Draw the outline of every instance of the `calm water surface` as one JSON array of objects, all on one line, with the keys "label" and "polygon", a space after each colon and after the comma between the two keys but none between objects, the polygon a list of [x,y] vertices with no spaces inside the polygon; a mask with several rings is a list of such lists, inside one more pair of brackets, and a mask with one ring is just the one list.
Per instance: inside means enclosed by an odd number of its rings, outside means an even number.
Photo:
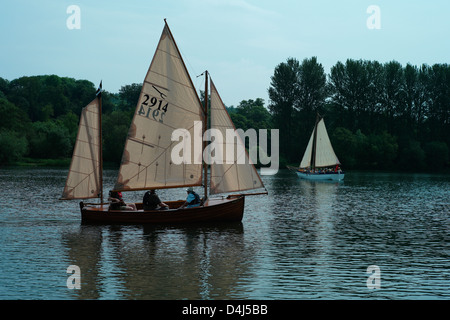
[{"label": "calm water surface", "polygon": [[[218,226],[90,226],[81,224],[77,201],[59,201],[67,173],[66,169],[43,169],[1,168],[0,173],[1,198],[0,225],[0,299],[277,299],[450,299],[450,176],[440,175],[349,172],[342,183],[300,181],[292,172],[281,170],[276,176],[262,176],[270,195],[247,197],[243,224]],[[81,269],[81,289],[67,289],[67,267],[75,264]],[[380,271],[379,289],[369,289],[367,267],[377,265]],[[163,200],[185,199],[185,190],[162,190],[158,193]],[[116,171],[105,171],[105,196],[114,183]],[[127,201],[140,201],[143,194],[124,193]]]}]

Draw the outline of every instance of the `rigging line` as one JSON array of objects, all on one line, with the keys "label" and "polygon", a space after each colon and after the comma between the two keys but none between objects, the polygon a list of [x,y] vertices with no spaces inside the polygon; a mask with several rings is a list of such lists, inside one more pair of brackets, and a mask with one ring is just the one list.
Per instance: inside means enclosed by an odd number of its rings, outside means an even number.
[{"label": "rigging line", "polygon": [[[187,73],[194,74],[197,74],[197,72],[194,67],[190,62],[190,61],[181,49],[177,46],[178,50],[180,53],[181,59],[183,60],[186,65],[186,62],[189,67],[190,68],[186,67],[188,69],[187,71],[186,69]],[[197,91],[196,88],[196,87],[200,87],[198,85],[196,86],[194,86],[194,90]],[[193,71],[192,73],[189,72],[189,69]]]},{"label": "rigging line", "polygon": [[[167,147],[162,147],[160,146],[158,147],[164,150],[158,155],[147,165],[145,165],[141,163],[137,163],[133,161],[129,160],[129,161],[135,165],[137,165],[140,167],[142,167],[142,169],[138,170],[138,172],[134,175],[130,177],[130,180],[139,176],[139,174],[145,170],[145,171],[151,166],[157,162],[162,156],[166,154],[169,149],[170,151],[170,149],[176,141],[172,141]],[[192,164],[195,165],[195,164],[196,163]]]},{"label": "rigging line", "polygon": [[[197,85],[198,88],[203,88],[205,87],[205,83],[207,80],[207,78],[205,76],[203,79],[203,77],[207,71],[205,71],[200,74],[196,76],[196,78],[198,82],[201,82],[200,85]],[[200,98],[201,94],[200,89],[199,90],[198,95]],[[211,111],[211,106],[209,103],[208,109],[210,109]],[[205,98],[207,96],[206,92],[205,94]],[[197,74],[196,72],[195,74]]]}]

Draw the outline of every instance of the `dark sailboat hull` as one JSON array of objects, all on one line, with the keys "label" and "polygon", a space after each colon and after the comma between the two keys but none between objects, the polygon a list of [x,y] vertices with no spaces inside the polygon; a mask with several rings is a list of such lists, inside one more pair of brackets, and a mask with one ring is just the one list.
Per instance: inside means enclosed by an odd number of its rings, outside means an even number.
[{"label": "dark sailboat hull", "polygon": [[209,199],[204,205],[199,207],[178,209],[185,201],[180,201],[166,202],[170,208],[169,210],[158,210],[146,211],[142,210],[142,204],[136,204],[138,211],[114,210],[109,210],[109,204],[99,205],[92,205],[81,202],[80,204],[82,223],[129,224],[185,224],[192,223],[223,222],[238,222],[242,221],[244,210],[244,196],[241,195],[236,197],[231,197],[220,199]]}]

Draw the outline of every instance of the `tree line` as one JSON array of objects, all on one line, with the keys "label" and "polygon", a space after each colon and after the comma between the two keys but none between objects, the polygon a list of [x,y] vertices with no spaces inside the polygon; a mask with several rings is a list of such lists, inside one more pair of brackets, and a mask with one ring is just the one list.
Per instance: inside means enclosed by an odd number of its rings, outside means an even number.
[{"label": "tree line", "polygon": [[[43,76],[26,76],[10,81],[0,78],[0,142],[0,164],[13,164],[19,161],[33,162],[38,159],[66,159],[61,163],[66,164],[72,153],[78,129],[79,120],[82,108],[95,98],[97,86],[89,81],[51,75]],[[120,162],[124,143],[139,94],[141,89],[141,85],[134,84],[124,86],[116,93],[104,92],[102,96],[103,153],[105,162],[116,164]]]},{"label": "tree line", "polygon": [[410,64],[403,66],[394,60],[383,64],[376,61],[348,59],[345,63],[337,62],[326,76],[323,66],[318,62],[316,56],[300,62],[293,57],[275,67],[269,90],[270,102],[268,106],[272,117],[274,127],[284,128],[280,132],[280,153],[286,163],[299,163],[311,134],[317,112],[324,117],[328,132],[335,151],[344,168],[435,171],[449,170],[450,122],[450,65],[444,64],[414,66]]},{"label": "tree line", "polygon": [[[280,166],[299,163],[311,134],[317,113],[323,115],[334,149],[345,169],[373,169],[428,170],[441,171],[449,168],[450,124],[450,67],[445,64],[414,66],[408,64],[404,67],[395,61],[383,64],[374,61],[350,60],[336,63],[327,76],[316,57],[301,61],[291,58],[275,67],[268,92],[270,100],[266,109],[262,98],[244,100],[237,106],[226,107],[237,129],[280,129]],[[95,97],[97,86],[89,81],[51,75],[38,76],[26,76],[9,81],[0,77],[0,147],[0,164],[13,164],[23,160],[32,162],[36,159],[66,159],[70,158],[76,137],[81,109]],[[105,162],[118,165],[121,159],[123,147],[142,86],[138,84],[123,85],[118,93],[102,92],[103,154]]]}]

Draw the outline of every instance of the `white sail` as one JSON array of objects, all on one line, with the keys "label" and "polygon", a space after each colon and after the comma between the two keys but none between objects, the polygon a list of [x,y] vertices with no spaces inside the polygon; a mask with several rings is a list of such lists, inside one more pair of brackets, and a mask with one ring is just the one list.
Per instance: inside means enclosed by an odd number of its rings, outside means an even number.
[{"label": "white sail", "polygon": [[311,167],[311,156],[313,148],[314,136],[314,131],[316,130],[313,130],[313,132],[310,138],[306,149],[304,155],[302,159],[299,167],[302,168],[306,168]]},{"label": "white sail", "polygon": [[325,125],[323,118],[319,121],[317,129],[316,146],[315,167],[323,167],[332,166],[340,164],[340,163],[334,151],[329,138]]},{"label": "white sail", "polygon": [[[325,125],[323,117],[317,124],[312,133],[304,155],[300,164],[299,168],[318,167],[326,167],[330,166],[339,165],[340,163],[334,151],[329,138]],[[313,152],[315,152],[313,157],[312,154]]]},{"label": "white sail", "polygon": [[[243,143],[239,136],[231,142],[227,138],[227,129],[236,130],[227,111],[211,79],[211,105],[210,109],[211,121],[211,129],[215,130],[219,130],[220,134],[223,138],[221,142],[215,141],[216,151],[220,153],[224,156],[218,156],[219,163],[211,163],[210,193],[213,194],[242,191],[260,188],[265,188],[254,166],[251,162],[246,151]],[[233,148],[234,152],[226,152],[232,149],[227,147],[227,144]]]},{"label": "white sail", "polygon": [[194,151],[194,123],[203,120],[203,112],[201,104],[176,44],[166,23],[156,51],[144,81],[143,86],[126,142],[118,178],[115,186],[115,190],[141,190],[153,188],[166,188],[202,185],[202,170],[201,159],[193,159],[182,164],[173,164],[171,157],[172,149],[180,142],[171,140],[172,132],[176,129],[186,129],[192,138],[190,148]]},{"label": "white sail", "polygon": [[74,148],[72,160],[61,200],[79,199],[96,198],[100,197],[101,189],[101,161],[100,146],[101,128],[99,123],[100,115],[100,96],[91,102],[82,110],[77,137]]}]

